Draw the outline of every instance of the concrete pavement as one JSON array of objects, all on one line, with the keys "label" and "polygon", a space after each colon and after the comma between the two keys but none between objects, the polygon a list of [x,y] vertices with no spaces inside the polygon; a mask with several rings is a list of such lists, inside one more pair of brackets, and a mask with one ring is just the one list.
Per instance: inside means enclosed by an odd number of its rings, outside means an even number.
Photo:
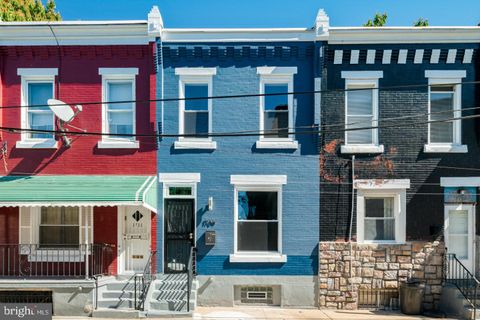
[{"label": "concrete pavement", "polygon": [[345,320],[349,319],[362,320],[380,320],[384,319],[393,320],[405,320],[432,319],[432,318],[420,316],[407,316],[397,312],[373,311],[361,310],[350,311],[344,310],[329,310],[307,309],[297,309],[258,307],[213,308],[198,307],[195,311],[193,320],[253,320],[260,319],[265,320],[276,319],[280,320],[307,319],[332,319]]},{"label": "concrete pavement", "polygon": [[[348,320],[352,319],[357,320],[407,320],[434,319],[429,317],[419,316],[408,316],[404,315],[399,312],[375,311],[359,310],[352,311],[342,310],[295,309],[267,307],[235,307],[231,308],[219,307],[197,307],[192,317],[176,317],[172,318],[164,317],[160,319],[187,320],[221,320],[292,320],[296,319],[323,320]],[[94,319],[96,318],[74,317],[53,317],[54,320],[79,320]],[[108,320],[104,318],[97,318],[103,320]]]}]

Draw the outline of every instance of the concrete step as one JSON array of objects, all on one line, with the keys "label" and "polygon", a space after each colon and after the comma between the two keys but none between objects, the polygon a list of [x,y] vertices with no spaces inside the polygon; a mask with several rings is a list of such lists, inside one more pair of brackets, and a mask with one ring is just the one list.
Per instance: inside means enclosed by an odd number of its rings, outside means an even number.
[{"label": "concrete step", "polygon": [[134,308],[134,299],[127,298],[123,298],[117,299],[113,298],[111,299],[99,299],[97,304],[99,308],[123,309],[127,309]]},{"label": "concrete step", "polygon": [[[159,300],[155,301],[151,301],[150,304],[150,311],[176,311],[174,312],[183,311],[187,311],[187,304],[185,300]],[[190,301],[190,311],[194,310],[195,306],[194,302]]]},{"label": "concrete step", "polygon": [[92,316],[92,317],[97,318],[123,319],[143,318],[145,317],[145,313],[137,310],[122,310],[106,308],[97,308],[99,309],[93,311]]},{"label": "concrete step", "polygon": [[192,319],[193,317],[193,313],[192,311],[188,312],[182,311],[169,311],[153,310],[149,310],[147,314],[147,317],[152,318],[157,318],[178,319]]},{"label": "concrete step", "polygon": [[120,281],[114,281],[107,283],[106,286],[105,285],[107,291],[132,291],[135,289],[135,285],[134,282]]},{"label": "concrete step", "polygon": [[133,299],[135,295],[133,291],[104,291],[99,298],[100,299],[107,299],[118,298],[116,299],[123,298],[131,298]]}]

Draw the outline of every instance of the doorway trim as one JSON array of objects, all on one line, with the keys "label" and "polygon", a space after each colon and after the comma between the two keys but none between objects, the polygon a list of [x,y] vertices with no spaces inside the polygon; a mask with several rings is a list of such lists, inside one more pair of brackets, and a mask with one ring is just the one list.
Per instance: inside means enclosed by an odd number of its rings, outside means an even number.
[{"label": "doorway trim", "polygon": [[475,252],[475,228],[476,224],[475,213],[475,205],[471,204],[450,204],[446,203],[444,206],[444,226],[445,230],[444,234],[445,238],[445,245],[448,250],[450,240],[449,237],[449,210],[467,210],[468,214],[468,243],[471,247],[469,250],[469,255],[470,257],[468,265],[464,266],[473,274],[475,274],[475,265],[476,261]]},{"label": "doorway trim", "polygon": [[[164,249],[166,241],[165,226],[165,199],[171,198],[184,199],[193,199],[194,201],[193,215],[194,227],[193,234],[194,244],[196,244],[197,207],[198,206],[197,191],[197,183],[200,183],[201,179],[201,173],[159,173],[159,182],[163,184],[162,191],[162,198],[161,202],[162,206],[162,213],[161,217],[162,221],[161,229],[162,235],[162,249],[160,250],[161,254],[162,268],[158,271],[164,273],[166,269],[165,262],[165,254]],[[181,195],[171,196],[169,192],[170,187],[192,187],[192,194],[188,196],[179,196]]]}]

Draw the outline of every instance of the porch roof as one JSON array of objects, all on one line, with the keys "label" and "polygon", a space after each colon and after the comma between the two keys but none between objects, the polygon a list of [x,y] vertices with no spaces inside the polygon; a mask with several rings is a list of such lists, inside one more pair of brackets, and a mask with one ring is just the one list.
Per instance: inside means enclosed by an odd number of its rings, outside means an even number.
[{"label": "porch roof", "polygon": [[98,175],[50,175],[48,176],[6,176],[0,177],[0,207],[33,206],[106,206],[129,205],[142,205],[156,212],[156,190],[157,178],[152,176]]}]

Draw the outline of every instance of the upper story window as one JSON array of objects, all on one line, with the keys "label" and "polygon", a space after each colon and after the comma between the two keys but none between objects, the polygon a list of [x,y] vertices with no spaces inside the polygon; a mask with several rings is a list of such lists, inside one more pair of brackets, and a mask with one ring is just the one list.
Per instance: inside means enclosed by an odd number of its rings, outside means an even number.
[{"label": "upper story window", "polygon": [[260,76],[260,131],[262,135],[256,145],[257,148],[283,149],[294,149],[298,148],[298,143],[289,132],[294,130],[294,98],[293,94],[287,94],[294,92],[294,84],[293,79],[297,71],[297,67],[258,67],[257,72]]},{"label": "upper story window", "polygon": [[[53,113],[47,105],[47,101],[55,97],[55,77],[58,71],[53,68],[21,68],[16,71],[21,77],[21,103],[23,107],[21,114],[21,127],[25,129],[55,131],[55,118]],[[17,148],[56,148],[57,144],[55,138],[54,133],[44,132],[24,131],[21,135],[21,141],[17,141]]]},{"label": "upper story window", "polygon": [[404,180],[398,179],[385,180],[374,179],[370,180],[355,180],[354,186],[357,191],[357,241],[360,243],[401,243],[405,242],[406,219],[406,191],[410,186],[410,181],[407,179]]},{"label": "upper story window", "polygon": [[184,83],[184,95],[186,99],[184,104],[183,121],[183,133],[189,135],[196,135],[201,138],[209,134],[210,122],[209,99],[195,99],[209,96],[209,87],[208,83],[203,84],[189,83]]},{"label": "upper story window", "polygon": [[174,144],[175,149],[216,149],[216,143],[212,138],[208,136],[212,131],[212,108],[213,100],[207,98],[212,96],[213,88],[213,76],[216,75],[216,68],[176,68],[175,72],[179,77],[179,134],[184,136],[180,137]]},{"label": "upper story window", "polygon": [[383,145],[379,145],[378,127],[378,79],[383,77],[383,71],[353,71],[349,72],[342,72],[342,78],[345,78],[345,111],[345,143],[341,148],[342,153],[379,153],[383,152]]},{"label": "upper story window", "polygon": [[429,115],[428,134],[428,143],[424,148],[424,152],[467,152],[467,146],[461,144],[461,120],[456,118],[461,117],[461,81],[466,75],[466,71],[445,70],[447,71],[426,71],[425,75],[429,80],[429,106],[428,111]]},{"label": "upper story window", "polygon": [[235,216],[234,220],[235,224],[234,230],[234,254],[230,256],[230,262],[286,262],[286,256],[282,254],[282,238],[281,234],[282,226],[282,185],[286,183],[286,176],[245,176],[235,175],[231,177],[231,183],[234,184],[235,199],[234,208]]},{"label": "upper story window", "polygon": [[138,68],[100,68],[99,73],[102,77],[102,101],[115,103],[104,103],[102,115],[102,131],[104,135],[98,145],[99,148],[139,148],[139,143],[133,135],[136,133],[136,120],[135,99],[136,101],[135,88],[136,76],[138,73]]}]

